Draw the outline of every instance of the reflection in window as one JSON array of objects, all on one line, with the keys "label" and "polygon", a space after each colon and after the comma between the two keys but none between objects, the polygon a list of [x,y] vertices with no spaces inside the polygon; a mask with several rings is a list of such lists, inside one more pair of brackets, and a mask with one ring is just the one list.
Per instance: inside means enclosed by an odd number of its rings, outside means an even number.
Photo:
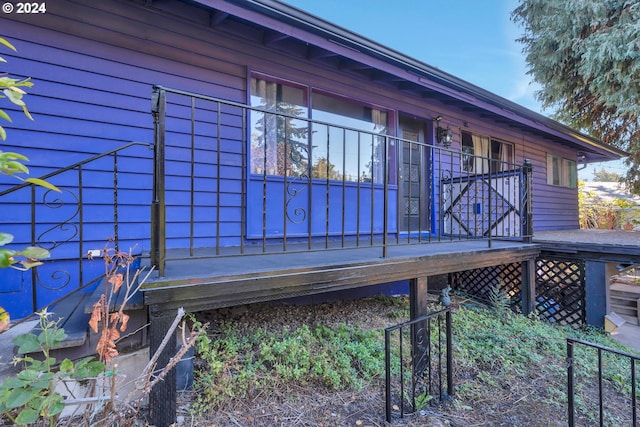
[{"label": "reflection in window", "polygon": [[[313,120],[335,124],[336,126],[313,124],[313,176],[318,178],[341,179],[348,181],[353,181],[382,183],[384,168],[383,159],[385,138],[377,135],[383,135],[387,133],[388,112],[384,111],[336,97],[332,97],[318,92],[313,92],[312,114]],[[323,170],[324,164],[329,167]]]},{"label": "reflection in window", "polygon": [[384,136],[387,132],[388,112],[342,98],[317,92],[312,93],[312,119],[323,123],[314,123],[309,137],[309,112],[307,105],[307,89],[303,86],[267,80],[254,76],[251,80],[251,106],[267,111],[251,111],[251,172],[258,174],[289,176],[311,173],[312,177],[322,179],[382,183],[384,179]]},{"label": "reflection in window", "polygon": [[289,176],[307,173],[308,163],[308,126],[306,120],[297,120],[293,117],[306,118],[308,113],[306,105],[306,92],[304,88],[292,86],[253,77],[251,81],[251,106],[267,111],[252,111],[251,118],[251,172],[270,175]]}]

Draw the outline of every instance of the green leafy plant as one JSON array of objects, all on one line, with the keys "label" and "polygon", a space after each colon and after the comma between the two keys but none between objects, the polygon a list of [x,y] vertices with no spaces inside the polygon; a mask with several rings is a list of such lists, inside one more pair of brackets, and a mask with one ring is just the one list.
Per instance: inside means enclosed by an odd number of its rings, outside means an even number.
[{"label": "green leafy plant", "polygon": [[429,391],[425,389],[419,394],[415,397],[415,404],[414,406],[415,410],[420,410],[424,408],[432,401],[433,397],[432,395],[427,392]]},{"label": "green leafy plant", "polygon": [[510,309],[510,298],[503,290],[504,285],[502,280],[499,280],[497,284],[490,288],[489,289],[488,298],[490,306],[498,313],[498,315],[503,317],[513,312]]},{"label": "green leafy plant", "polygon": [[[194,412],[201,413],[218,408],[229,399],[259,395],[278,385],[287,382],[322,387],[332,390],[360,389],[365,381],[384,376],[384,346],[381,330],[365,331],[342,324],[332,328],[321,325],[312,328],[306,325],[294,329],[284,328],[280,331],[270,331],[261,328],[248,334],[232,323],[222,325],[216,336],[200,335],[196,347],[201,364],[194,374],[194,384],[197,400],[193,406]],[[193,319],[195,326],[201,328],[201,324]]]},{"label": "green leafy plant", "polygon": [[[50,258],[48,250],[36,247],[28,247],[21,250],[2,248],[12,242],[14,238],[12,234],[0,231],[0,268],[12,267],[21,270],[27,270],[42,264],[41,259]],[[53,191],[60,191],[57,187],[44,180],[36,178],[24,178],[19,174],[29,174],[29,169],[22,163],[28,161],[27,157],[21,154],[13,152],[5,152],[0,149],[0,175],[10,176],[27,183],[38,185]],[[28,79],[18,80],[5,75],[0,75],[0,89],[2,93],[0,99],[6,99],[15,105],[21,107],[26,117],[33,120],[23,99],[26,94],[23,87],[31,88],[34,84]],[[0,44],[16,52],[15,47],[5,39],[0,38]],[[8,122],[12,121],[8,113],[0,108],[0,117]],[[0,139],[6,140],[7,133],[4,127],[0,126]],[[7,62],[4,58],[0,57],[0,62]]]},{"label": "green leafy plant", "polygon": [[[104,371],[104,365],[90,357],[74,362],[69,359],[64,359],[59,363],[51,354],[51,349],[59,345],[66,337],[64,330],[58,327],[58,322],[51,319],[52,313],[45,310],[38,313],[39,323],[38,334],[33,332],[16,337],[13,342],[18,346],[18,353],[28,355],[14,358],[14,363],[22,365],[22,370],[14,377],[8,377],[0,386],[0,414],[3,419],[7,419],[18,425],[26,425],[42,420],[53,426],[56,422],[65,405],[63,396],[56,391],[56,387],[66,379],[83,380],[94,378],[100,373]],[[41,353],[42,357],[35,358],[27,354]]]}]

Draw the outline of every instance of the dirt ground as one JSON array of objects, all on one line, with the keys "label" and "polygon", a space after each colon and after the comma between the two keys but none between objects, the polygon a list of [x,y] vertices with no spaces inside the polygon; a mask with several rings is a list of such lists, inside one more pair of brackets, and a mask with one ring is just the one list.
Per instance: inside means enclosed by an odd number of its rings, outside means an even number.
[{"label": "dirt ground", "polygon": [[[384,378],[378,378],[357,391],[336,392],[329,390],[285,384],[268,395],[262,395],[249,399],[234,399],[222,410],[203,418],[194,417],[189,414],[190,397],[187,393],[179,400],[178,425],[216,427],[233,426],[387,426],[385,419]],[[200,320],[212,322],[233,321],[242,329],[249,331],[258,327],[278,329],[285,325],[291,328],[304,324],[333,326],[341,323],[365,329],[373,328],[380,329],[400,323],[408,319],[397,316],[400,307],[383,303],[375,298],[353,301],[341,301],[310,305],[276,305],[262,304],[204,313],[199,313]],[[523,394],[515,384],[513,389],[495,395],[487,396],[485,401],[469,402],[449,402],[395,419],[392,425],[405,426],[566,426],[566,416],[564,412],[539,405],[535,396]],[[465,381],[463,377],[454,379],[459,384]],[[528,387],[524,392],[531,393]]]}]

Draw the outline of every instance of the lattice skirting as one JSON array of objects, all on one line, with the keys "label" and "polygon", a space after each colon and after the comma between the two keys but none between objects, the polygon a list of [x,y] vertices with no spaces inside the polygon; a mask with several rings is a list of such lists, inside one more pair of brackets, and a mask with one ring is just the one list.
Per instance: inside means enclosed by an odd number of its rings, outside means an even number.
[{"label": "lattice skirting", "polygon": [[[545,257],[536,260],[535,308],[541,318],[556,323],[580,326],[586,324],[585,297],[585,264],[584,260]],[[502,265],[475,270],[470,270],[454,273],[451,280],[454,290],[463,293],[488,304],[493,290],[498,288],[502,295],[508,298],[508,303],[512,310],[521,313],[522,301],[521,295],[522,273],[521,265],[516,263]]]},{"label": "lattice skirting", "polygon": [[453,284],[454,282],[454,290],[461,292],[488,304],[490,303],[490,296],[492,292],[492,288],[497,288],[501,294],[508,298],[510,308],[517,312],[521,312],[521,285],[522,283],[521,266],[518,262],[514,264],[507,264],[475,270],[470,270],[454,273]]},{"label": "lattice skirting", "polygon": [[547,257],[536,261],[536,307],[539,313],[550,321],[571,325],[582,325],[586,323],[585,260]]}]

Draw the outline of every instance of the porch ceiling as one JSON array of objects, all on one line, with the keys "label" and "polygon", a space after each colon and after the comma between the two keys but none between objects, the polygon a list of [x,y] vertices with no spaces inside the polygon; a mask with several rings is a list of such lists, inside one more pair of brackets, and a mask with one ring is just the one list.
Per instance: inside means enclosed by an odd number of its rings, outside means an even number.
[{"label": "porch ceiling", "polygon": [[165,277],[153,279],[144,286],[145,302],[152,311],[165,311],[183,307],[188,311],[195,311],[348,289],[497,265],[520,262],[533,259],[540,253],[539,245],[510,241],[493,241],[490,248],[486,240],[472,240],[468,241],[390,247],[387,258],[381,258],[381,248],[365,248],[225,257],[195,259],[167,262]]},{"label": "porch ceiling", "polygon": [[293,7],[271,0],[192,0],[191,2],[210,10],[210,26],[270,47],[388,86],[395,90],[405,92],[471,113],[477,113],[486,118],[522,132],[546,138],[556,143],[581,150],[586,162],[613,160],[628,154],[589,136],[580,133],[562,124],[440,70]]}]

